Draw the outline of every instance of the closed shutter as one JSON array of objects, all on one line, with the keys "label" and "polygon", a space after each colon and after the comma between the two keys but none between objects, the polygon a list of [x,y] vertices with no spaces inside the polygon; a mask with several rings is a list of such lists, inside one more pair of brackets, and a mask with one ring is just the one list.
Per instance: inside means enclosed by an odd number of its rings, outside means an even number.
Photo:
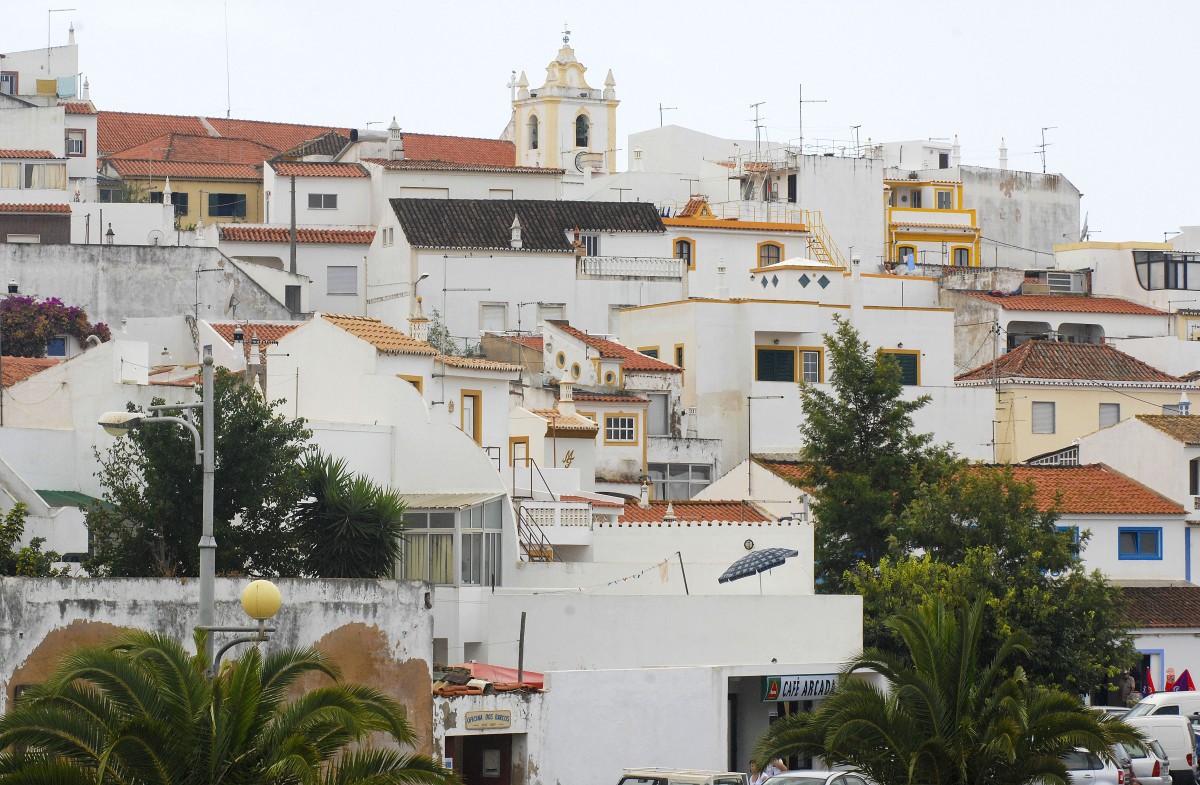
[{"label": "closed shutter", "polygon": [[1053,434],[1055,431],[1055,403],[1051,402],[1032,402],[1032,432],[1040,434]]},{"label": "closed shutter", "polygon": [[915,386],[919,384],[919,355],[915,353],[889,353],[895,360],[900,367],[901,373],[901,384],[909,386]]},{"label": "closed shutter", "polygon": [[668,406],[669,398],[667,393],[652,393],[647,395],[650,401],[648,409],[648,433],[652,436],[663,436],[668,435]]},{"label": "closed shutter", "polygon": [[327,266],[327,294],[334,295],[350,295],[357,294],[357,266]]},{"label": "closed shutter", "polygon": [[795,372],[795,351],[788,349],[757,349],[757,370],[756,381],[792,382],[796,381]]},{"label": "closed shutter", "polygon": [[480,331],[503,332],[506,328],[506,316],[507,308],[505,304],[482,304],[480,315]]},{"label": "closed shutter", "polygon": [[1101,403],[1099,406],[1099,427],[1102,428],[1117,424],[1120,420],[1120,404],[1112,403]]}]

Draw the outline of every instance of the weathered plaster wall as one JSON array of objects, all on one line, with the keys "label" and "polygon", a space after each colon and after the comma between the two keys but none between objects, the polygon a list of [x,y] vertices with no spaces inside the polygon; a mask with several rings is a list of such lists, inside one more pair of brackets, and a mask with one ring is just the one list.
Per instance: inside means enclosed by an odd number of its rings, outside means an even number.
[{"label": "weathered plaster wall", "polygon": [[[328,653],[341,668],[345,680],[373,685],[404,704],[414,725],[421,752],[433,752],[431,677],[432,643],[432,614],[425,601],[426,585],[414,581],[326,580],[278,580],[285,601],[275,623],[279,631],[263,646],[264,652],[289,647],[315,646]],[[101,642],[121,628],[140,628],[163,633],[190,643],[197,617],[198,583],[193,579],[48,579],[0,578],[0,691],[5,709],[17,686],[37,683],[46,677],[63,653],[78,646]],[[243,579],[216,580],[217,625],[247,625],[239,603]]]}]

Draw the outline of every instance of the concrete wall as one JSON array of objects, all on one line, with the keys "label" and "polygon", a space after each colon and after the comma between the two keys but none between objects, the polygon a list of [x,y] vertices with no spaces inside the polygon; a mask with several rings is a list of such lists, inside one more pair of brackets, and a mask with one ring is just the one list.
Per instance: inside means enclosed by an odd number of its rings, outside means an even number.
[{"label": "concrete wall", "polygon": [[933,174],[942,174],[941,179],[960,179],[963,184],[963,208],[976,210],[983,240],[983,255],[987,262],[1001,266],[1023,268],[1047,267],[1053,265],[1053,247],[1057,244],[1077,240],[1080,232],[1079,190],[1061,174],[1046,174],[970,166],[962,166],[948,170],[939,170]]},{"label": "concrete wall", "polygon": [[189,233],[176,230],[173,208],[167,205],[148,203],[104,203],[86,201],[72,204],[70,242],[81,245],[97,246],[106,242],[105,235],[111,225],[114,233],[114,247],[143,245],[152,246],[178,246],[195,244]]},{"label": "concrete wall", "polygon": [[[274,621],[279,630],[262,647],[265,652],[290,647],[315,646],[327,652],[342,669],[344,680],[373,685],[405,704],[417,732],[420,751],[432,752],[431,640],[432,616],[424,601],[427,586],[414,582],[350,580],[335,581],[279,580],[284,606]],[[140,628],[170,635],[191,648],[192,629],[196,623],[198,592],[194,579],[50,579],[0,578],[0,627],[9,633],[0,637],[0,684],[4,709],[9,704],[16,686],[40,683],[50,674],[61,655],[75,646],[100,643],[122,628]],[[217,625],[244,625],[248,623],[238,601],[245,579],[218,579],[215,585]],[[240,650],[236,649],[226,656],[236,657]]]},{"label": "concrete wall", "polygon": [[128,246],[124,245],[54,246],[0,244],[0,279],[17,279],[23,292],[37,293],[41,298],[56,296],[68,304],[83,307],[92,320],[107,323],[116,331],[122,318],[192,313],[198,301],[200,318],[217,319],[289,319],[288,310],[238,269],[228,264],[221,272],[197,274],[196,269],[217,268],[223,257],[216,250],[204,248]]},{"label": "concrete wall", "polygon": [[[365,225],[372,224],[372,191],[370,177],[295,177],[295,221],[298,226],[334,226]],[[280,226],[290,226],[292,220],[291,205],[291,177],[278,177],[273,168],[266,164],[263,173],[263,219],[265,223]],[[309,207],[309,194],[336,194],[338,207],[331,209],[313,209]]]},{"label": "concrete wall", "polygon": [[1200,456],[1200,446],[1186,445],[1157,429],[1130,418],[1110,427],[1091,433],[1079,439],[1079,455],[1081,463],[1103,463],[1176,502],[1192,513],[1189,517],[1195,518],[1193,499],[1189,491],[1189,462]]}]

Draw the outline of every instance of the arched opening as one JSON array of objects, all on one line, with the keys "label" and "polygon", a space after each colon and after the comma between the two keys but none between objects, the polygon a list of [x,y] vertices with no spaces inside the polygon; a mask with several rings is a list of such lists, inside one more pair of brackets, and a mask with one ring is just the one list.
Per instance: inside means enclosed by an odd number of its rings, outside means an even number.
[{"label": "arched opening", "polygon": [[534,150],[538,149],[539,143],[539,121],[536,115],[531,115],[528,121],[528,131],[529,149]]},{"label": "arched opening", "polygon": [[589,146],[589,140],[590,122],[586,115],[580,114],[576,119],[575,125],[576,147],[580,147],[585,148]]}]

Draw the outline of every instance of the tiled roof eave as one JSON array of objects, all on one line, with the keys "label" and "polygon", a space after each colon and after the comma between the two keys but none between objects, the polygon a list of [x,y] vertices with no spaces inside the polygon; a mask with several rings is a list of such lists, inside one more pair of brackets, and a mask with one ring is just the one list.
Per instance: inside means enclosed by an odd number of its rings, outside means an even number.
[{"label": "tiled roof eave", "polygon": [[561,250],[557,249],[521,248],[513,248],[509,246],[461,246],[439,245],[425,245],[409,243],[411,248],[434,250],[473,251],[505,251],[524,254],[537,253],[571,255],[574,250],[569,248]]},{"label": "tiled roof eave", "polygon": [[956,379],[955,384],[961,386],[989,386],[995,384],[1039,385],[1059,387],[1069,386],[1138,388],[1142,389],[1191,390],[1197,389],[1197,384],[1188,382],[1115,381],[1088,379],[1050,379],[1034,377],[1001,377],[996,378],[974,379]]}]

